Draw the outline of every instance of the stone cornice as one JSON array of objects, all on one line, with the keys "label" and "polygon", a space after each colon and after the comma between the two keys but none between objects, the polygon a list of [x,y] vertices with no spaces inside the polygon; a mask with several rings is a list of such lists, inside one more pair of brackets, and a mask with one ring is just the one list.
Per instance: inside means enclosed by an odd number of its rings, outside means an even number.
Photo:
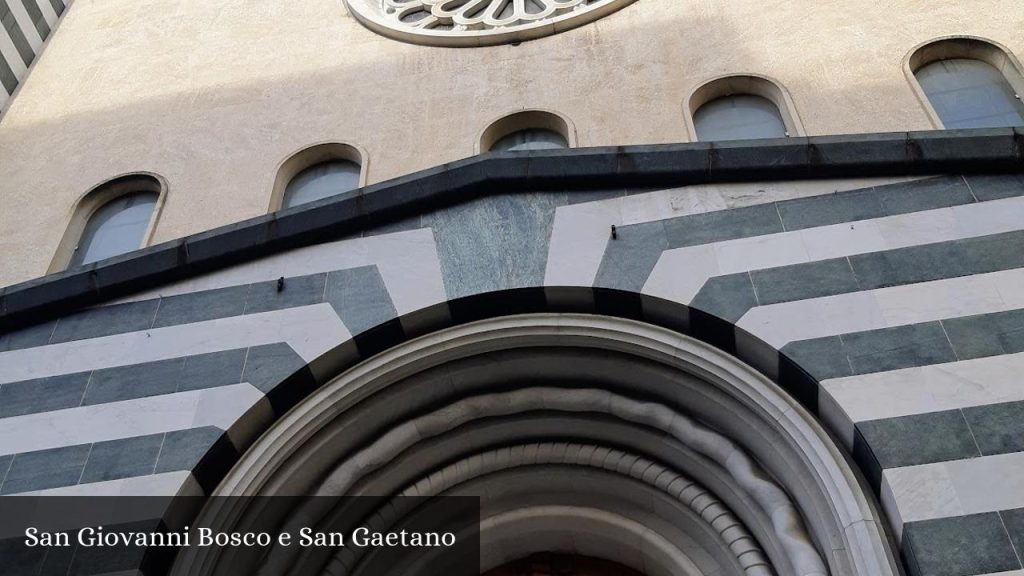
[{"label": "stone cornice", "polygon": [[348,194],[254,218],[0,289],[0,320],[5,330],[39,322],[78,308],[294,248],[352,236],[398,220],[488,195],[557,190],[570,192],[625,187],[669,187],[718,182],[921,175],[928,174],[1024,171],[1024,128],[1006,128],[804,137],[769,140],[590,148],[520,153],[487,153],[369,186]]}]

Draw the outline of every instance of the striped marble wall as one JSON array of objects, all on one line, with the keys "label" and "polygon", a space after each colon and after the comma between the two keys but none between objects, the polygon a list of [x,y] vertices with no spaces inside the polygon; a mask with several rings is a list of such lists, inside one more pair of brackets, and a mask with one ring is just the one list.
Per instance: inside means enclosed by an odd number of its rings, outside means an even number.
[{"label": "striped marble wall", "polygon": [[[352,362],[446,322],[548,306],[583,294],[600,312],[645,315],[620,309],[668,300],[690,315],[686,322],[697,336],[738,351],[749,333],[779,353],[757,365],[815,412],[857,462],[880,501],[912,574],[978,575],[1024,570],[1024,312],[1024,175],[945,175],[930,177],[704,185],[665,190],[609,190],[496,195],[437,210],[355,237],[293,250],[166,286],[0,336],[0,494],[207,494],[257,434],[310,390]],[[812,377],[808,386],[793,386],[786,378],[793,364]]]},{"label": "striped marble wall", "polygon": [[70,3],[70,0],[0,0],[0,111],[4,108],[6,103],[24,77],[32,63],[39,54],[57,21]]}]

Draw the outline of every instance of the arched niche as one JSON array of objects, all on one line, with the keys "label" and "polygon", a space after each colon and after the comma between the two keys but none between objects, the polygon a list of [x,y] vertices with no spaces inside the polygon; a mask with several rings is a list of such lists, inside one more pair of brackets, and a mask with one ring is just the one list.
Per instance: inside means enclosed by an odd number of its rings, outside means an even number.
[{"label": "arched niche", "polygon": [[478,139],[476,153],[490,152],[500,142],[518,133],[525,134],[532,131],[539,134],[546,133],[561,140],[558,145],[553,147],[573,148],[577,145],[575,128],[571,121],[563,115],[545,110],[526,110],[506,115],[490,123]]},{"label": "arched niche", "polygon": [[[276,171],[271,193],[270,210],[272,212],[288,206],[287,196],[290,192],[289,187],[293,182],[319,167],[328,167],[333,164],[353,166],[354,174],[351,183],[343,189],[339,189],[336,193],[343,193],[366,185],[369,160],[366,151],[350,143],[338,142],[325,142],[306,147],[292,154],[281,163]],[[297,202],[292,205],[298,205],[304,202]]]},{"label": "arched niche", "polygon": [[[160,177],[152,173],[140,172],[119,176],[94,187],[81,196],[72,209],[64,232],[47,272],[52,273],[69,267],[91,263],[96,260],[114,256],[145,247],[151,238],[167,194],[167,183]],[[87,244],[105,231],[97,219],[106,220],[111,227],[107,241],[122,245],[113,250],[103,250],[101,255],[84,258],[83,251],[88,249]],[[116,221],[117,216],[132,211],[136,213],[131,231],[126,234],[121,234],[124,223]]]},{"label": "arched niche", "polygon": [[[987,68],[1006,91],[1004,107],[1015,112],[1020,119],[1024,119],[1024,106],[1021,102],[1021,97],[1024,93],[1024,69],[1019,62],[1007,48],[991,40],[970,36],[951,36],[931,40],[915,47],[904,57],[903,68],[908,81],[934,127],[940,129],[947,128],[935,104],[931,100],[918,74],[944,62],[974,63],[983,68]],[[1019,125],[1019,121],[998,124]],[[972,105],[971,98],[963,104]]]},{"label": "arched niche", "polygon": [[784,136],[804,136],[804,129],[791,97],[781,84],[767,77],[753,74],[740,74],[718,77],[701,84],[684,101],[684,117],[688,131],[693,141],[700,140],[694,118],[705,105],[712,105],[729,97],[744,96],[755,98],[773,106],[785,128]]}]

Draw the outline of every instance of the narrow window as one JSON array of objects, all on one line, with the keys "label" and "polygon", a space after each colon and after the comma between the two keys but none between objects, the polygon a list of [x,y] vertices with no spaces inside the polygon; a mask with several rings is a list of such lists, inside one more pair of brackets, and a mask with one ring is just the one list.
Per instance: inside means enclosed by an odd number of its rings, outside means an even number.
[{"label": "narrow window", "polygon": [[931,62],[916,70],[915,75],[917,80],[943,125],[946,129],[1000,127],[1024,125],[1024,105],[1010,84],[1001,72],[993,66],[980,60],[964,58],[952,58]]},{"label": "narrow window", "polygon": [[141,247],[160,194],[149,192],[136,192],[119,196],[105,203],[91,215],[81,235],[70,261],[70,266],[79,266],[135,250]]},{"label": "narrow window", "polygon": [[271,195],[270,211],[289,208],[313,202],[355,190],[364,185],[366,178],[367,160],[365,152],[353,145],[341,142],[327,142],[310,146],[295,153],[282,162],[277,171]]},{"label": "narrow window", "polygon": [[803,134],[803,128],[792,101],[784,87],[768,77],[750,74],[724,76],[710,80],[697,88],[684,103],[685,122],[692,137],[699,141],[716,141],[769,138],[779,138]]},{"label": "narrow window", "polygon": [[315,164],[302,170],[292,178],[285,190],[281,208],[287,208],[311,202],[353,190],[359,187],[361,169],[359,164],[346,160],[333,160]]},{"label": "narrow window", "polygon": [[787,137],[786,125],[776,105],[764,97],[748,94],[738,94],[719,97],[702,104],[692,116],[697,139],[701,141],[713,141]]},{"label": "narrow window", "polygon": [[538,110],[527,110],[506,116],[492,123],[482,134],[478,148],[478,152],[509,152],[573,148],[574,130],[568,120],[554,113]]},{"label": "narrow window", "polygon": [[536,128],[531,128],[514,132],[501,138],[491,146],[490,151],[516,151],[539,150],[569,148],[568,144],[565,138],[560,134],[551,130]]}]

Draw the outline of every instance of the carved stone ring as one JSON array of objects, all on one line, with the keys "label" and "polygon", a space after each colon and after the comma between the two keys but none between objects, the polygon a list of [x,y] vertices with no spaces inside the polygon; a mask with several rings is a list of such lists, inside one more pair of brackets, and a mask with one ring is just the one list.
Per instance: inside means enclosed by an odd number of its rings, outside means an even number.
[{"label": "carved stone ring", "polygon": [[380,34],[406,42],[438,46],[479,46],[518,42],[543,37],[586,24],[622,8],[636,0],[344,0],[352,13],[366,26]]}]

